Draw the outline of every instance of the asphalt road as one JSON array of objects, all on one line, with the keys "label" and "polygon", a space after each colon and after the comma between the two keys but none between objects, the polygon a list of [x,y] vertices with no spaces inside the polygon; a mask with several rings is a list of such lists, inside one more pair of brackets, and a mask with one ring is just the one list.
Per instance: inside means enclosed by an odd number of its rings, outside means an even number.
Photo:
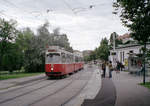
[{"label": "asphalt road", "polygon": [[19,87],[2,92],[0,92],[0,106],[63,106],[77,96],[78,96],[85,86],[87,86],[88,83],[96,67],[88,68],[87,66],[85,69],[65,78],[61,79],[47,79],[47,78],[35,81],[35,80],[32,81],[27,83],[21,84]]}]

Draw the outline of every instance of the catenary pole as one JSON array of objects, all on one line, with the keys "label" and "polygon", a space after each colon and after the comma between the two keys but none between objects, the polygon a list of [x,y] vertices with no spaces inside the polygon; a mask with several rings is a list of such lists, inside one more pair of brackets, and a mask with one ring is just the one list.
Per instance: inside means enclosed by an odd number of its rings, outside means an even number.
[{"label": "catenary pole", "polygon": [[144,70],[143,75],[143,82],[145,85],[145,81],[146,77],[145,79],[146,74],[145,76],[146,72],[145,65],[146,53],[145,54],[146,50],[146,43],[144,43],[144,49],[143,53],[144,59],[144,63],[143,72]]}]

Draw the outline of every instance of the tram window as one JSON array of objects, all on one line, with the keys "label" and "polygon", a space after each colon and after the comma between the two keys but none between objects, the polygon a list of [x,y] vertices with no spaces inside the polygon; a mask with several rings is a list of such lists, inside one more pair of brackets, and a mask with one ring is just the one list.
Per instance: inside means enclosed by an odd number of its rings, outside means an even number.
[{"label": "tram window", "polygon": [[60,63],[61,61],[60,54],[58,53],[51,53],[47,54],[46,62],[49,63]]},{"label": "tram window", "polygon": [[68,53],[66,58],[67,62],[71,62],[71,57]]},{"label": "tram window", "polygon": [[79,62],[81,62],[81,57],[79,57]]},{"label": "tram window", "polygon": [[71,62],[73,62],[73,55],[71,55]]},{"label": "tram window", "polygon": [[73,55],[70,54],[69,57],[69,62],[72,62],[73,60]]},{"label": "tram window", "polygon": [[65,53],[60,54],[62,55],[62,62],[65,63],[66,62],[66,58]]},{"label": "tram window", "polygon": [[79,61],[78,57],[75,57],[75,62],[78,62]]}]

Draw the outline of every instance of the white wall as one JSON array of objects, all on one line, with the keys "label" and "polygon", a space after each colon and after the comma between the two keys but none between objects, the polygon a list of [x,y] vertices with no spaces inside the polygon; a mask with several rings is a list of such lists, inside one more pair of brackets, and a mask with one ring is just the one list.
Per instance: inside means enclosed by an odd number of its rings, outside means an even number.
[{"label": "white wall", "polygon": [[[122,62],[122,64],[125,64],[125,59],[128,59],[129,55],[128,53],[131,51],[134,51],[132,52],[136,54],[140,53],[140,51],[141,47],[144,47],[142,46],[129,46],[131,47],[127,47],[121,48],[123,47],[117,48],[116,47],[115,53],[116,51],[116,56],[114,56],[110,55],[109,60],[110,58],[110,62],[111,60],[113,64],[115,64],[114,61],[115,63],[114,59],[115,57],[117,62],[118,61]],[[150,43],[148,46],[147,44],[147,49],[150,49]],[[110,49],[110,54],[115,51],[111,50]],[[123,55],[124,53],[124,57]]]}]

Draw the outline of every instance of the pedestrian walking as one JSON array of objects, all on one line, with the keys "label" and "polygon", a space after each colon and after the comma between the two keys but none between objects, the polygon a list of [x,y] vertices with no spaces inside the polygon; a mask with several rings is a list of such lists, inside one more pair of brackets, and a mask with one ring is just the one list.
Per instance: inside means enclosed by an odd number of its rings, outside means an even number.
[{"label": "pedestrian walking", "polygon": [[106,72],[106,64],[105,60],[102,64],[102,70],[103,72],[102,77],[105,78]]},{"label": "pedestrian walking", "polygon": [[120,71],[123,71],[124,67],[124,66],[120,61]]},{"label": "pedestrian walking", "polygon": [[109,61],[109,78],[112,78],[112,72],[113,70],[112,63],[113,62]]},{"label": "pedestrian walking", "polygon": [[120,67],[120,63],[121,62],[117,61],[116,72],[116,73],[120,73],[120,69],[121,65]]}]

